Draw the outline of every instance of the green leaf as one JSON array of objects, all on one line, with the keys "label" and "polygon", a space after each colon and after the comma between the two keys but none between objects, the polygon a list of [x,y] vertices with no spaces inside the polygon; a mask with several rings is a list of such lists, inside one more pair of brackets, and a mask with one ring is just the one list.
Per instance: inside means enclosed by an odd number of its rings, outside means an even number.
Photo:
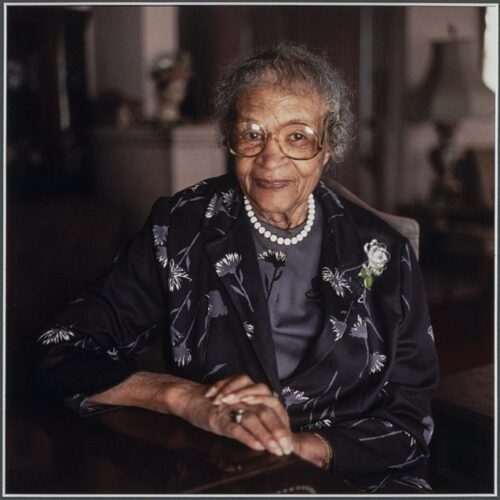
[{"label": "green leaf", "polygon": [[374,282],[373,276],[366,276],[364,279],[364,283],[366,288],[370,291],[373,284],[373,280]]}]

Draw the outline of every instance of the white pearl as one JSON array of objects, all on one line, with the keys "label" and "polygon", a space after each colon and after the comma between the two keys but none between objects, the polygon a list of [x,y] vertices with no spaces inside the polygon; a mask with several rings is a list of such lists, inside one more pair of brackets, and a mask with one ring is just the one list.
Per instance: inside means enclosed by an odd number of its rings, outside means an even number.
[{"label": "white pearl", "polygon": [[314,223],[315,215],[315,202],[314,197],[311,193],[308,198],[308,213],[304,227],[295,237],[287,238],[279,237],[263,226],[255,215],[250,202],[246,196],[244,198],[245,209],[248,217],[254,228],[256,230],[267,239],[280,245],[286,245],[284,246],[294,245],[304,239],[311,230]]}]

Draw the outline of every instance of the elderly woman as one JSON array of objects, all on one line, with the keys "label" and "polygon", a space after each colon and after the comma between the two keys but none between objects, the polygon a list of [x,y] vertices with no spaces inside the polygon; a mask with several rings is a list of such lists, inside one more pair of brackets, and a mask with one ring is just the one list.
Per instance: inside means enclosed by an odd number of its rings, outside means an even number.
[{"label": "elderly woman", "polygon": [[[43,352],[42,370],[49,385],[81,413],[92,412],[101,405],[128,405],[176,415],[200,428],[238,440],[248,447],[279,455],[293,454],[342,476],[382,473],[387,484],[392,472],[425,463],[433,427],[429,403],[438,376],[433,336],[417,262],[407,240],[369,212],[338,197],[320,179],[327,169],[346,155],[353,125],[347,86],[324,59],[292,44],[283,44],[244,60],[217,89],[216,105],[225,144],[235,159],[234,173],[210,179],[156,202],[147,223],[99,283],[75,300],[37,340]],[[160,335],[163,342],[165,373],[150,373],[134,369],[134,358]],[[425,472],[399,476],[398,482],[426,491]]]}]

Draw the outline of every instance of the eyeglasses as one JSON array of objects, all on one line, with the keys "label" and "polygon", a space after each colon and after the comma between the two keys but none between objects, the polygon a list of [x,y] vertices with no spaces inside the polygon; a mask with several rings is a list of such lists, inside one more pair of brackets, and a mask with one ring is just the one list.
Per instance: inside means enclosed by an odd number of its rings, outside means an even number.
[{"label": "eyeglasses", "polygon": [[282,153],[289,158],[297,160],[308,160],[313,158],[323,149],[323,138],[320,138],[316,130],[307,124],[298,122],[285,124],[272,133],[267,132],[262,125],[254,121],[243,121],[235,123],[227,139],[227,145],[229,150],[233,155],[245,157],[254,157],[260,154],[264,149],[269,139],[274,138],[277,142]]}]

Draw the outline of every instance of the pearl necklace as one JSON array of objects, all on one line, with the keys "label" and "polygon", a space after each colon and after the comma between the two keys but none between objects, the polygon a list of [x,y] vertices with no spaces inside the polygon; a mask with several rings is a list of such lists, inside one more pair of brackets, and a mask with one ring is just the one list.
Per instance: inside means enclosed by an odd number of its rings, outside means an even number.
[{"label": "pearl necklace", "polygon": [[279,245],[286,245],[284,246],[294,245],[303,240],[309,233],[313,225],[315,218],[315,203],[313,194],[311,193],[308,198],[308,213],[305,226],[296,236],[290,238],[288,237],[284,238],[273,233],[265,228],[257,218],[253,210],[250,202],[246,196],[244,196],[244,202],[246,211],[251,223],[256,231],[267,239]]}]

